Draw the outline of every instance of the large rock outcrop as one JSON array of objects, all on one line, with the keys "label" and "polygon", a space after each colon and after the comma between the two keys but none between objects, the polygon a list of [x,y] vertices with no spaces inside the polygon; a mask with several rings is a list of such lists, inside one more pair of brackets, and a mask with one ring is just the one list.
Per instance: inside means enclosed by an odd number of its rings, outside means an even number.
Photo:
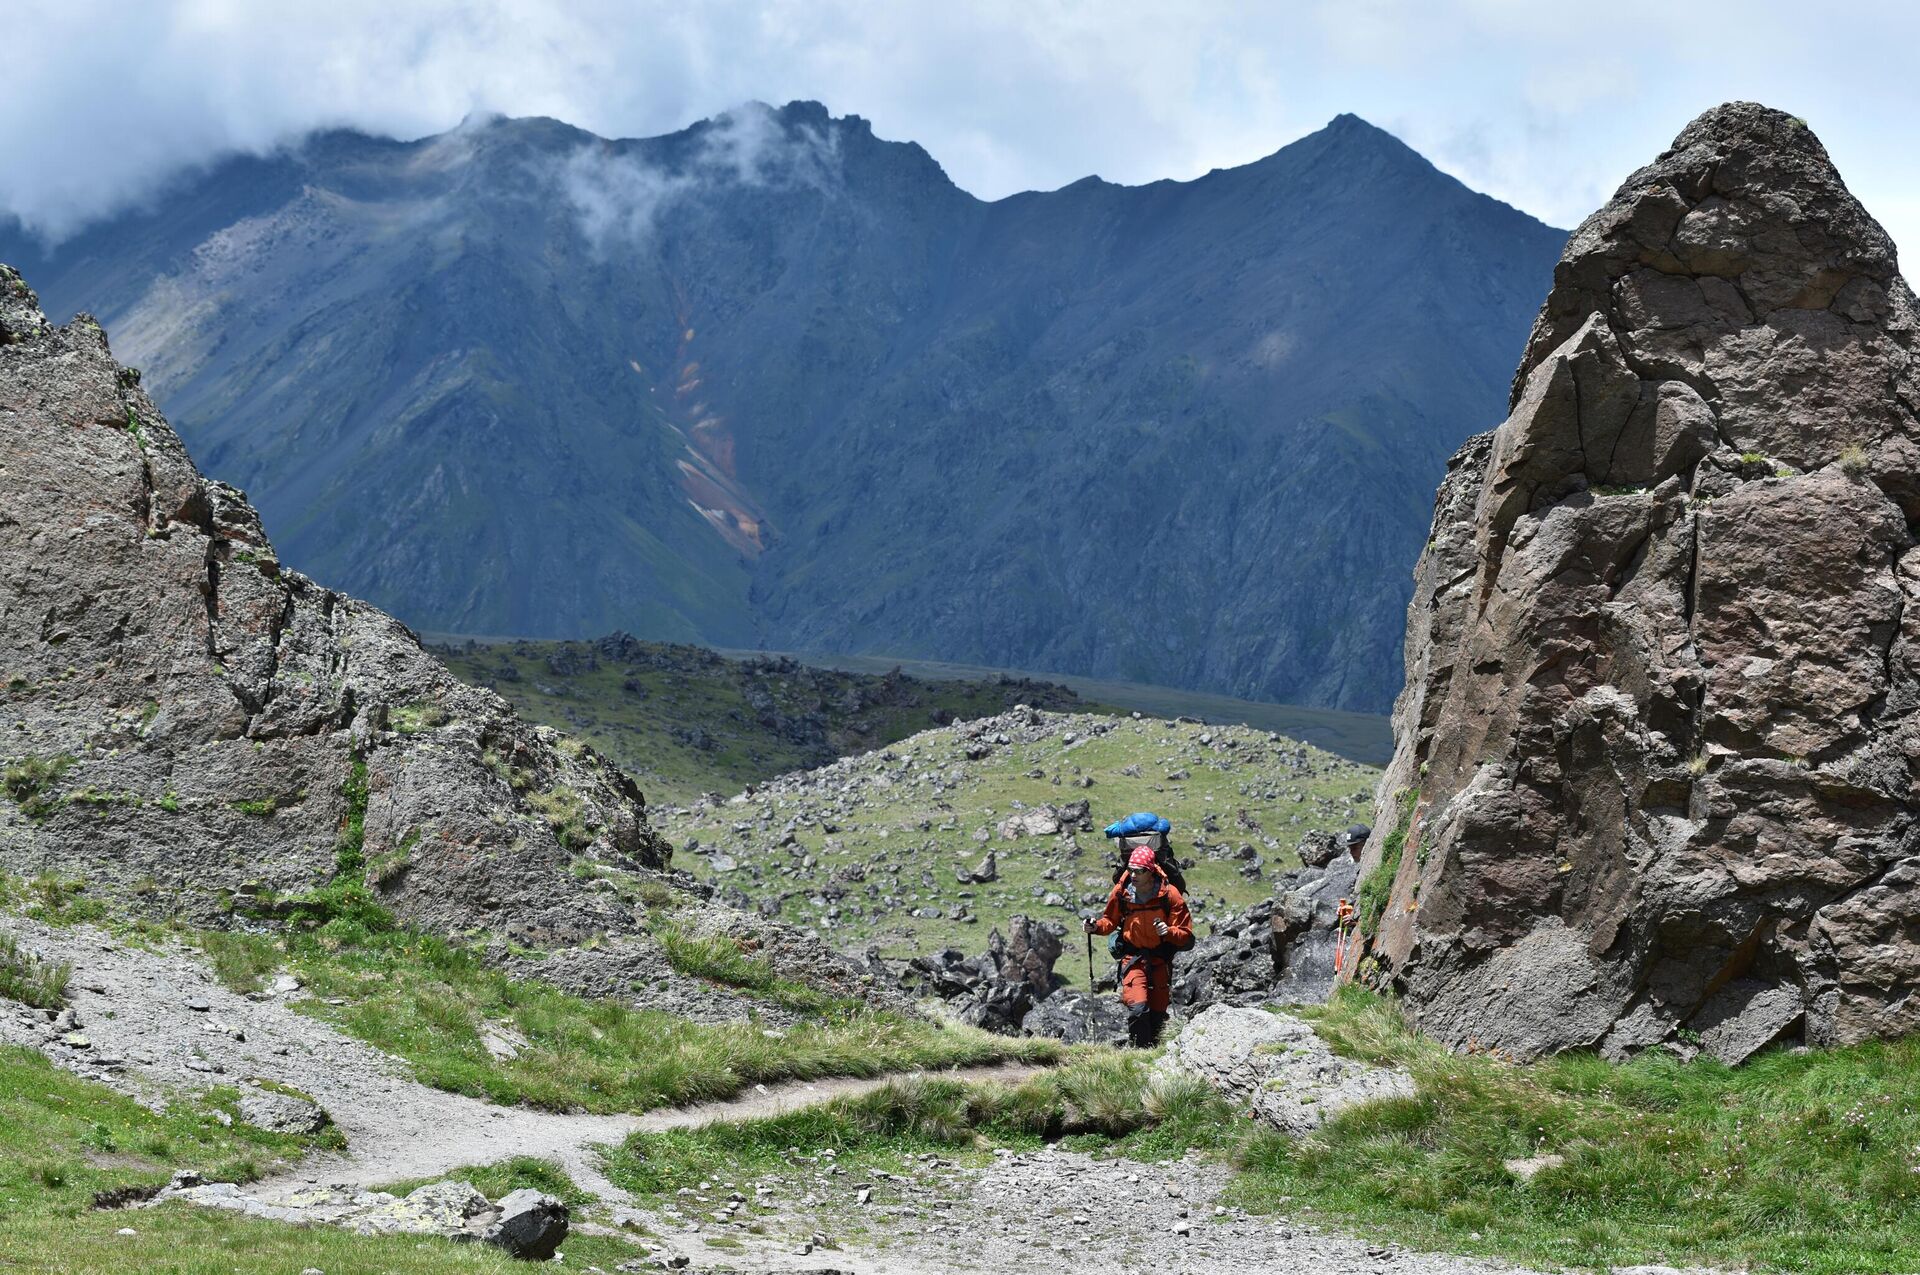
[{"label": "large rock outcrop", "polygon": [[0,800],[0,872],[83,878],[161,911],[209,924],[234,907],[263,910],[347,871],[362,874],[387,905],[411,922],[443,932],[481,930],[526,941],[563,941],[631,926],[631,909],[567,871],[581,856],[630,867],[665,867],[670,850],[649,827],[641,795],[629,778],[582,746],[519,720],[497,695],[460,684],[392,617],[282,568],[243,493],[202,476],[132,370],[117,365],[99,326],[84,316],[65,328],[50,327],[21,276],[0,265],[0,752],[7,800]]},{"label": "large rock outcrop", "polygon": [[1441,488],[1410,611],[1395,757],[1379,788],[1377,827],[1362,864],[1373,957],[1421,1027],[1456,1046],[1495,1048],[1526,1056],[1579,1046],[1619,1055],[1666,1041],[1736,1060],[1777,1039],[1846,1042],[1920,1028],[1920,849],[1915,780],[1920,758],[1920,559],[1912,526],[1920,511],[1916,306],[1888,237],[1852,196],[1802,120],[1738,102],[1705,113],[1572,235],[1516,376],[1509,419],[1459,451]]}]

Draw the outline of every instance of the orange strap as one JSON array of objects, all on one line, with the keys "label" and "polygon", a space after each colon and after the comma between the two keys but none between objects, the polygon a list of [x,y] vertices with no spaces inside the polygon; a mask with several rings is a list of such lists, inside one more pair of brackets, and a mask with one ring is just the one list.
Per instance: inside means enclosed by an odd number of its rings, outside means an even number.
[{"label": "orange strap", "polygon": [[1343,898],[1339,900],[1336,919],[1336,943],[1334,961],[1336,973],[1343,972],[1346,958],[1355,944],[1357,936],[1352,934],[1352,928],[1357,916],[1356,910],[1349,899]]}]

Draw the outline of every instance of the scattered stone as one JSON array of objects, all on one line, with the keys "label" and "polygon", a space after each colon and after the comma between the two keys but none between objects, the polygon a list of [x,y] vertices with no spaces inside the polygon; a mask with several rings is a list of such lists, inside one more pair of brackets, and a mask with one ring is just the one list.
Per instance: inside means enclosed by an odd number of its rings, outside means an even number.
[{"label": "scattered stone", "polygon": [[553,1257],[569,1231],[569,1207],[558,1198],[532,1189],[521,1189],[508,1194],[497,1205],[497,1219],[480,1237],[484,1242],[503,1249],[516,1258],[539,1261]]},{"label": "scattered stone", "polygon": [[1503,1169],[1523,1181],[1529,1181],[1541,1171],[1562,1166],[1565,1162],[1565,1157],[1554,1152],[1533,1157],[1503,1160]]}]

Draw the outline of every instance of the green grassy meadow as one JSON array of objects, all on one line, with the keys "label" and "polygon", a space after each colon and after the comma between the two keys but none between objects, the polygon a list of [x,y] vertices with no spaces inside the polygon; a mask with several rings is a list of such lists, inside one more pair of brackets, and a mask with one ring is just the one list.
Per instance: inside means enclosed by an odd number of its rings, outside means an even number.
[{"label": "green grassy meadow", "polygon": [[[1099,828],[1136,810],[1153,809],[1174,821],[1176,846],[1195,865],[1186,872],[1197,920],[1239,910],[1272,894],[1274,875],[1299,863],[1294,849],[1302,835],[1367,820],[1376,770],[1251,728],[1149,719],[1111,719],[1085,714],[1050,718],[1050,734],[968,760],[969,738],[954,727],[927,732],[880,752],[843,762],[826,776],[853,786],[848,798],[775,784],[734,802],[656,810],[659,825],[677,847],[676,866],[759,899],[778,899],[779,915],[846,949],[877,943],[887,955],[908,955],[950,945],[973,951],[984,946],[987,931],[1017,913],[1063,920],[1099,905],[1111,883],[1111,855]],[[1001,839],[997,825],[1023,808],[1088,800],[1096,830],[1073,837]],[[954,868],[978,863],[990,848],[996,852],[1000,880],[989,885],[961,885]],[[1241,846],[1266,861],[1260,877],[1242,875]],[[738,866],[716,872],[721,855]]]}]

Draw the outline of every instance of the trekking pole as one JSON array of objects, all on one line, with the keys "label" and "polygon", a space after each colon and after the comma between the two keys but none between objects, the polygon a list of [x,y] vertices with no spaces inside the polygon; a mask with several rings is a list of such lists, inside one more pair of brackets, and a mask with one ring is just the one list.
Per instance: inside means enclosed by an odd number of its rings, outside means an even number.
[{"label": "trekking pole", "polygon": [[1093,952],[1092,933],[1089,928],[1085,933],[1089,977],[1089,995],[1097,995]]}]

